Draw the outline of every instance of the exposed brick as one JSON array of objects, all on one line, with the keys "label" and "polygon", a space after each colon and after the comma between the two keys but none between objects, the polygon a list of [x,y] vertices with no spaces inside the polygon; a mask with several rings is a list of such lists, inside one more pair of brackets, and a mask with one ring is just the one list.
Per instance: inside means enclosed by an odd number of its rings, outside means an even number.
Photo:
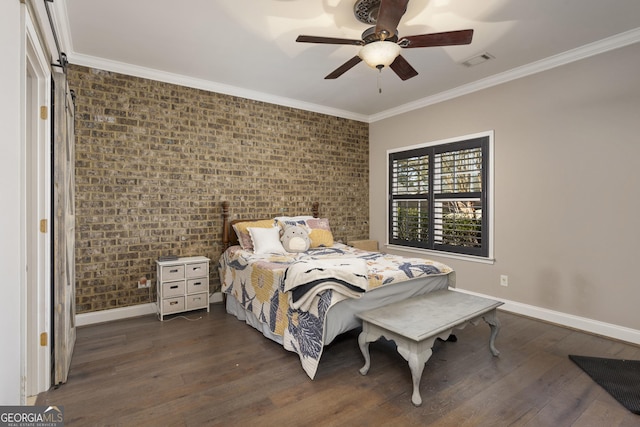
[{"label": "exposed brick", "polygon": [[179,256],[205,255],[211,259],[210,291],[219,290],[217,264],[222,248],[221,201],[229,201],[231,217],[255,218],[282,215],[309,214],[314,201],[320,202],[320,216],[329,218],[336,239],[360,239],[368,237],[369,206],[368,199],[368,124],[306,111],[84,67],[70,65],[68,70],[69,84],[76,94],[76,312],[81,313],[155,302],[155,289],[137,289],[137,281],[142,275],[155,282],[155,260],[161,255],[173,253]]}]

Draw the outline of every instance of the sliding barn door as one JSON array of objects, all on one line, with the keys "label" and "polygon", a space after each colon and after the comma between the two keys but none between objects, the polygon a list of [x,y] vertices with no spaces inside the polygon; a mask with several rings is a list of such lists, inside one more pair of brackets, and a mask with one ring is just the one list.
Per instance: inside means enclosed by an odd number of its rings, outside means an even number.
[{"label": "sliding barn door", "polygon": [[53,208],[54,212],[53,243],[53,357],[54,384],[66,382],[76,337],[75,322],[75,215],[74,184],[75,180],[74,123],[74,103],[67,84],[66,75],[60,72],[53,72],[54,79],[53,180]]}]

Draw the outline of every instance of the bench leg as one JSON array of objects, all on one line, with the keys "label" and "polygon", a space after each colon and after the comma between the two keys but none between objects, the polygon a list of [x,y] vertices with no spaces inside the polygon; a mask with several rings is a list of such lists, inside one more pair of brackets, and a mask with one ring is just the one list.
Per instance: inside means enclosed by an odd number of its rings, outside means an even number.
[{"label": "bench leg", "polygon": [[377,340],[383,335],[379,333],[370,332],[367,327],[369,325],[364,325],[363,331],[359,334],[358,339],[358,343],[361,351],[363,355],[365,362],[364,366],[358,371],[363,375],[365,375],[368,373],[370,366],[370,360],[369,343]]},{"label": "bench leg", "polygon": [[415,406],[420,406],[422,403],[419,387],[424,368],[427,361],[431,356],[432,352],[431,347],[422,352],[417,354],[413,353],[409,355],[408,360],[409,367],[412,375],[412,380],[413,388],[411,400]]},{"label": "bench leg", "polygon": [[498,333],[501,326],[500,322],[496,315],[496,311],[495,309],[483,315],[484,321],[490,326],[491,330],[490,341],[489,345],[491,353],[495,356],[497,356],[501,353],[495,348],[495,339]]},{"label": "bench leg", "polygon": [[[412,377],[413,388],[412,395],[412,403],[416,406],[422,405],[422,400],[419,389],[420,382],[425,365],[432,354],[432,347],[437,337],[433,336],[421,342],[417,342],[395,334],[385,331],[377,330],[375,326],[363,322],[363,330],[358,337],[358,343],[366,364],[359,371],[363,376],[368,373],[370,366],[370,362],[369,343],[377,340],[383,336],[396,343],[398,353],[408,362]],[[451,331],[439,336],[445,338],[449,335]]]},{"label": "bench leg", "polygon": [[[417,342],[400,337],[395,337],[398,353],[408,362],[412,377],[413,388],[411,401],[416,406],[420,406],[422,403],[419,387],[424,368],[426,363],[432,355],[432,348],[437,336],[426,339],[425,341]],[[440,335],[446,337],[451,331]]]}]

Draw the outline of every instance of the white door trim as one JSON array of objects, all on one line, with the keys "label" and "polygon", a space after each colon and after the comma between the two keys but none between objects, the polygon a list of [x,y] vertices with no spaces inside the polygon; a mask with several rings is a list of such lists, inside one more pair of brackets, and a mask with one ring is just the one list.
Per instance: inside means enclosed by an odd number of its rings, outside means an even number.
[{"label": "white door trim", "polygon": [[[25,21],[25,62],[23,96],[25,136],[24,145],[24,168],[25,172],[23,177],[25,225],[24,235],[25,243],[25,260],[26,294],[24,299],[23,314],[24,348],[23,359],[23,374],[26,396],[32,396],[49,389],[51,382],[51,205],[51,71],[49,62],[28,8],[26,8]],[[45,232],[41,230],[41,220],[47,221]],[[46,340],[41,340],[41,334],[46,334]],[[45,106],[46,112],[40,109]]]}]

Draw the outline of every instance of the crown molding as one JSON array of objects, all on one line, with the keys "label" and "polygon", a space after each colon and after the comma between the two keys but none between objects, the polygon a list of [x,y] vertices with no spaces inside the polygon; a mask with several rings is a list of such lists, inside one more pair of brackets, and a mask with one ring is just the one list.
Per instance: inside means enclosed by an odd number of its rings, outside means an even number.
[{"label": "crown molding", "polygon": [[[369,116],[316,104],[308,103],[302,101],[215,82],[157,70],[72,52],[66,52],[70,63],[164,82],[279,105],[362,122],[371,123],[432,105],[544,71],[639,42],[640,38],[640,27],[623,33],[504,72],[387,110]],[[72,47],[70,41],[68,24],[64,21],[61,26],[61,32],[68,49]]]},{"label": "crown molding", "polygon": [[204,90],[247,99],[329,115],[362,122],[368,122],[368,117],[364,115],[292,99],[215,82],[157,70],[116,61],[75,53],[67,54],[69,62],[73,64],[142,78]]},{"label": "crown molding", "polygon": [[632,30],[568,51],[501,73],[446,91],[372,115],[368,117],[370,123],[422,108],[488,88],[514,80],[541,72],[609,51],[640,42],[640,27]]}]

